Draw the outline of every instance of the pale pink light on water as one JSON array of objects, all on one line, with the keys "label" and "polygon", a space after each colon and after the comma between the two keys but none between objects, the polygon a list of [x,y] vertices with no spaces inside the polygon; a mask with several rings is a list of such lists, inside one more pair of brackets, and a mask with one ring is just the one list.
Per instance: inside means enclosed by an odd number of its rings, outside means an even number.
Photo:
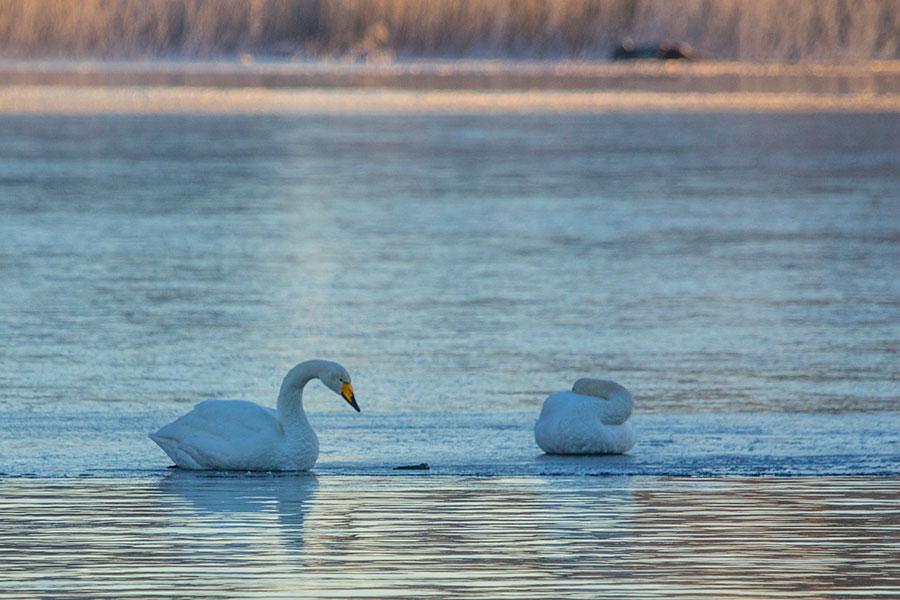
[{"label": "pale pink light on water", "polygon": [[166,114],[193,113],[224,114],[506,114],[596,114],[630,112],[809,112],[826,111],[849,112],[900,112],[900,95],[847,94],[835,95],[800,93],[672,93],[609,91],[530,91],[322,89],[217,88],[35,86],[0,87],[0,112],[31,114]]}]

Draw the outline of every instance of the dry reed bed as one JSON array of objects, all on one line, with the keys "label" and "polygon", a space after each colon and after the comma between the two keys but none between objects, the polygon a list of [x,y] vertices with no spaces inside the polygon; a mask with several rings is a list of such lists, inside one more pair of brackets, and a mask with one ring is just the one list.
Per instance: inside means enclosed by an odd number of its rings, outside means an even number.
[{"label": "dry reed bed", "polygon": [[297,58],[342,58],[386,62],[398,57],[469,57],[578,59],[607,57],[612,47],[627,35],[639,43],[669,40],[687,42],[702,53],[716,58],[744,60],[855,59],[900,59],[900,0],[0,0],[0,57],[145,57],[164,56],[219,57],[251,52]]}]

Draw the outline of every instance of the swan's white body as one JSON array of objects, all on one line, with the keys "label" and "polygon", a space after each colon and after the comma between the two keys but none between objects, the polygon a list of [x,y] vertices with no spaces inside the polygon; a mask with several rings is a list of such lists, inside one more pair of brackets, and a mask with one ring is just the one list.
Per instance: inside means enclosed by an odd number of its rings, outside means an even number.
[{"label": "swan's white body", "polygon": [[198,470],[287,471],[310,469],[316,462],[319,449],[318,439],[305,414],[302,404],[302,389],[311,379],[318,378],[327,386],[342,396],[358,411],[347,371],[338,363],[313,359],[295,366],[284,378],[278,398],[276,410],[245,401],[208,400],[197,404],[192,411],[149,435],[180,468]]},{"label": "swan's white body", "polygon": [[626,388],[612,381],[585,378],[577,380],[571,392],[558,392],[551,395],[545,400],[539,417],[534,429],[535,441],[547,454],[623,454],[633,447],[635,439],[634,431],[629,418],[632,412],[634,403],[632,395]]}]

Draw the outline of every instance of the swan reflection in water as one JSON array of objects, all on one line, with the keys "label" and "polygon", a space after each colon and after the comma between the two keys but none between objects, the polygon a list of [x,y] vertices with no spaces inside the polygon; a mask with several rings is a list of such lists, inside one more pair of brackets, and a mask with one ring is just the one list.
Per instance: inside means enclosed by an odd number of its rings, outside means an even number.
[{"label": "swan reflection in water", "polygon": [[217,551],[210,543],[213,538],[228,545],[232,554],[235,548],[245,548],[249,554],[257,553],[261,539],[276,537],[282,539],[286,548],[293,554],[304,548],[304,517],[315,503],[319,484],[316,476],[308,472],[278,473],[217,473],[174,470],[157,484],[164,502],[186,517],[193,517],[186,530],[195,534],[199,524],[207,520],[209,527],[206,535],[200,534],[198,538],[198,550],[205,549]]}]

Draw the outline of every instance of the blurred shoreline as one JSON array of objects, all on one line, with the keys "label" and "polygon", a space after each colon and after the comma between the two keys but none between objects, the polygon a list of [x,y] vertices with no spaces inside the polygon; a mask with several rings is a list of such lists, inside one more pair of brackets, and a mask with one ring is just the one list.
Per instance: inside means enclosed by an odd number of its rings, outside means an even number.
[{"label": "blurred shoreline", "polygon": [[394,62],[390,63],[253,61],[146,61],[0,60],[0,113],[49,114],[149,114],[162,113],[263,114],[358,114],[549,113],[599,114],[617,112],[900,112],[900,61],[868,61],[851,64],[806,62],[791,64],[702,61],[505,61],[487,60]]},{"label": "blurred shoreline", "polygon": [[0,85],[150,86],[304,88],[491,89],[641,90],[663,92],[686,92],[845,93],[900,94],[900,60],[841,63],[807,62],[791,63],[751,63],[728,61],[515,61],[493,60],[427,60],[379,63],[332,61],[284,61],[247,59],[243,61],[151,60],[66,60],[0,59]]}]

